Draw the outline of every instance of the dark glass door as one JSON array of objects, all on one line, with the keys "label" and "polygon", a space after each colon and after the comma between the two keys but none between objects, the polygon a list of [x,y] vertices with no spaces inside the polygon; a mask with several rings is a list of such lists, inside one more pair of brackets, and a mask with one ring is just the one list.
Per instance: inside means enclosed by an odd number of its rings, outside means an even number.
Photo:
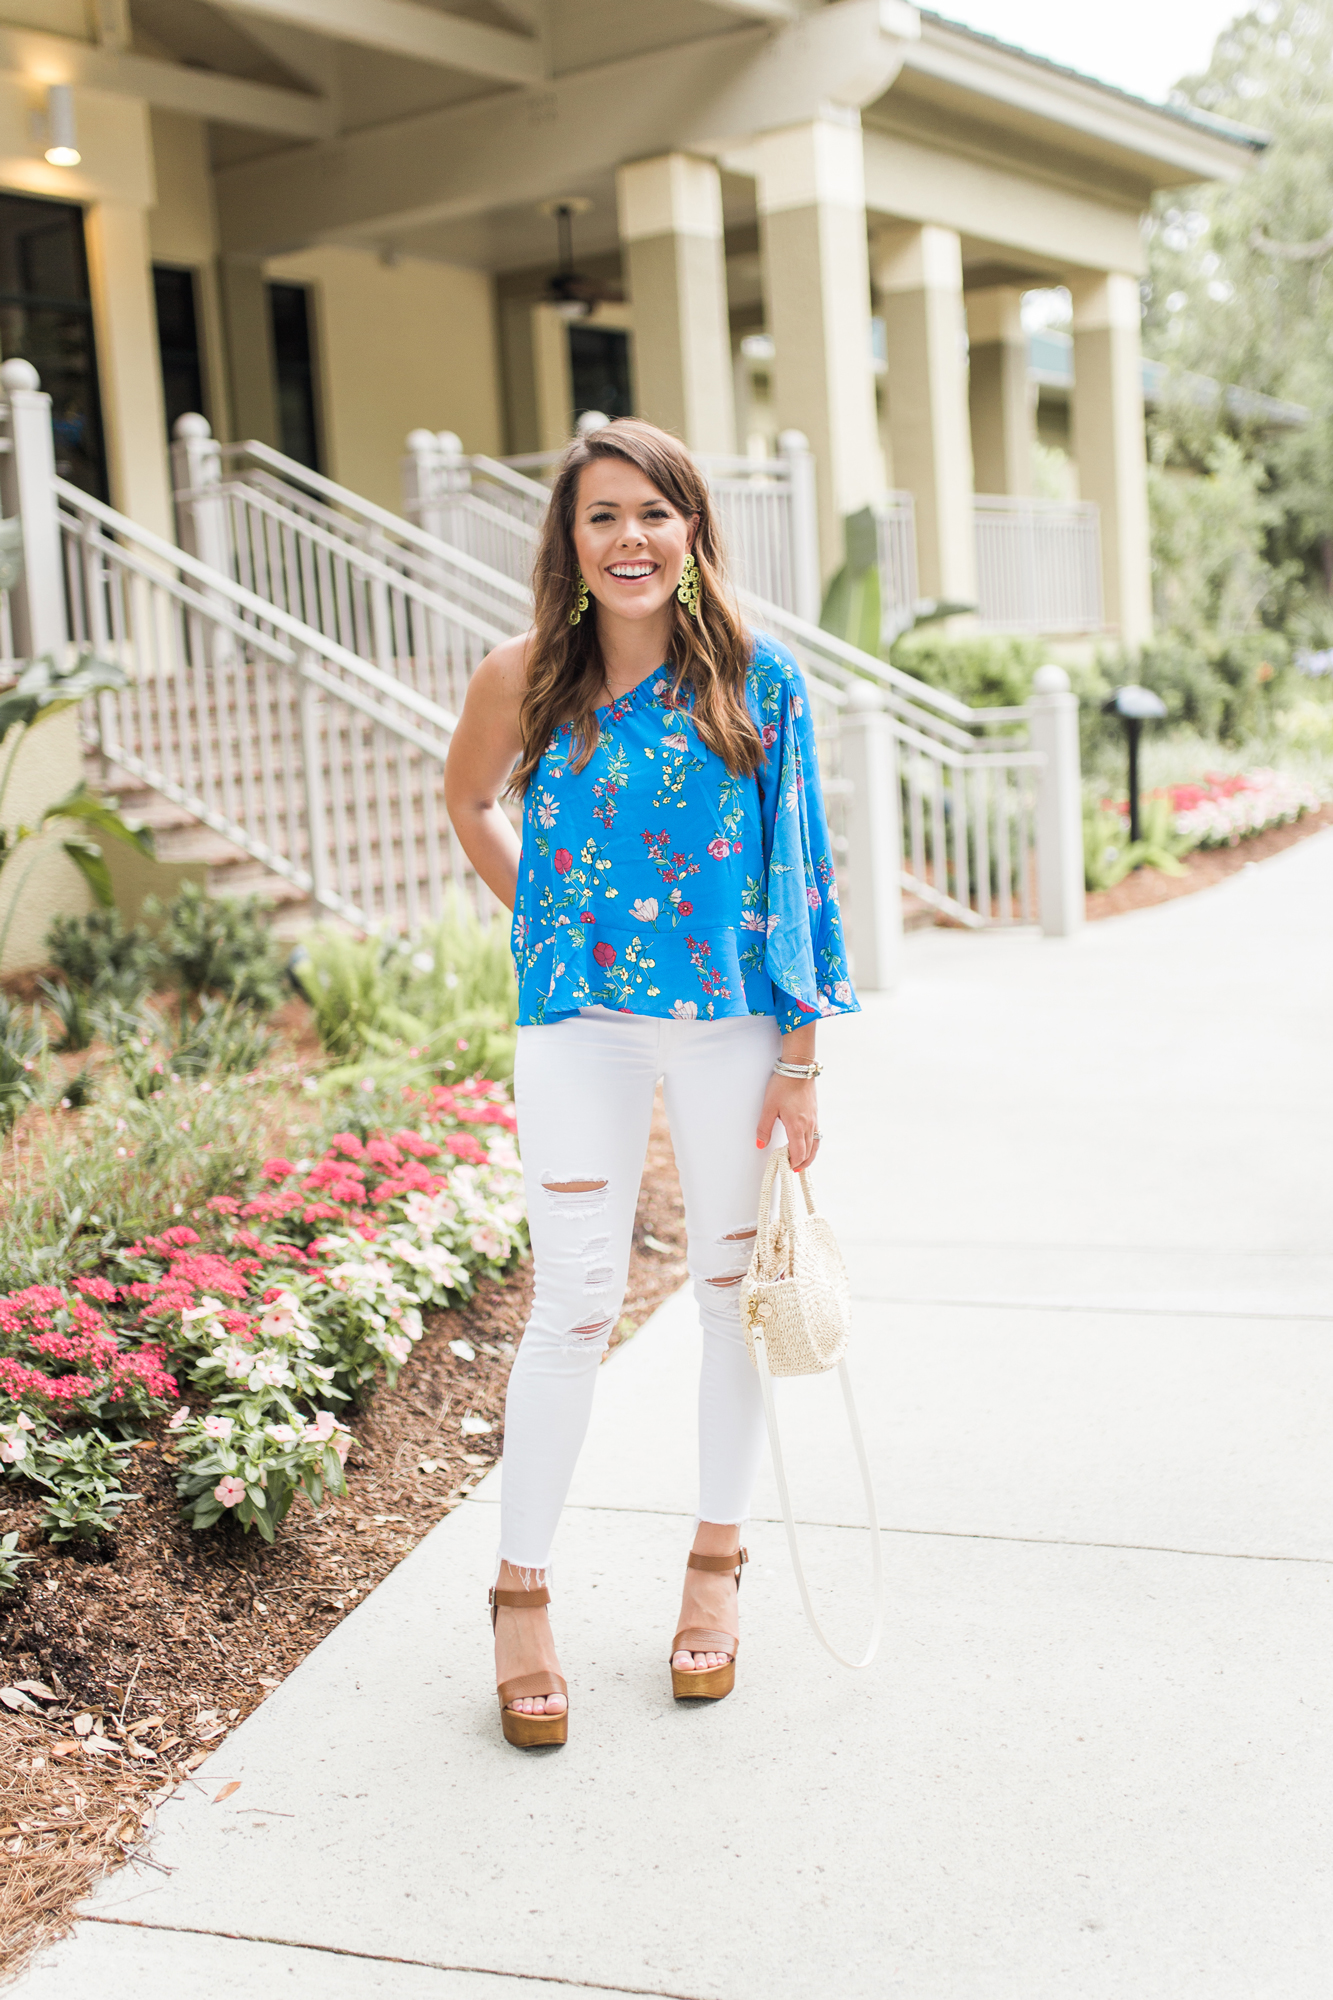
[{"label": "dark glass door", "polygon": [[628,333],[624,330],[571,323],[569,337],[574,421],[589,410],[599,411],[611,418],[632,415]]},{"label": "dark glass door", "polygon": [[272,283],[267,286],[276,375],[279,445],[284,454],[316,471],[321,470],[313,340],[307,287],[301,285]]},{"label": "dark glass door", "polygon": [[2,193],[0,197],[0,356],[25,359],[34,366],[52,400],[57,470],[62,476],[99,499],[109,498],[82,211],[78,205]]},{"label": "dark glass door", "polygon": [[172,437],[176,420],[185,413],[204,413],[202,373],[196,309],[194,272],[187,268],[153,265],[153,278],[168,439]]}]

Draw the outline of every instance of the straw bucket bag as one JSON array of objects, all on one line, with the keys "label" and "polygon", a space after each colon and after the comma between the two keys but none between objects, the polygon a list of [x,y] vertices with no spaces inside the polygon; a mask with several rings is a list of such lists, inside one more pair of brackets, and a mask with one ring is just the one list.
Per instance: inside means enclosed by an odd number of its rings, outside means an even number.
[{"label": "straw bucket bag", "polygon": [[[851,1317],[850,1289],[843,1261],[828,1221],[816,1211],[807,1174],[793,1174],[787,1146],[773,1148],[761,1187],[754,1252],[740,1291],[740,1311],[749,1353],[757,1368],[789,1547],[806,1616],[820,1642],[844,1667],[868,1667],[878,1652],[884,1616],[882,1553],[874,1490],[846,1363]],[[874,1618],[867,1649],[860,1660],[846,1659],[828,1639],[815,1616],[804,1575],[787,1482],[771,1377],[819,1374],[836,1366],[865,1493],[872,1554]],[[771,1212],[775,1182],[778,1194],[778,1213]],[[804,1200],[797,1205],[797,1182]]]}]

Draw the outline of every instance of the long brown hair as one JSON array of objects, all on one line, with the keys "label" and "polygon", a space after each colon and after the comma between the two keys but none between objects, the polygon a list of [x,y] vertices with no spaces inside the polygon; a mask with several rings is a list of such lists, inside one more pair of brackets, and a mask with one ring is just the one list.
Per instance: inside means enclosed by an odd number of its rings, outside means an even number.
[{"label": "long brown hair", "polygon": [[674,596],[670,660],[675,694],[687,685],[694,695],[693,722],[700,738],[737,775],[754,773],[763,759],[762,742],[745,703],[745,682],[752,651],[750,637],[728,598],[722,543],[706,483],[686,448],[674,437],[643,420],[622,417],[570,444],[555,480],[534,565],[535,618],[520,716],[522,751],[507,787],[516,797],[524,794],[555,730],[571,725],[571,770],[584,769],[600,738],[596,708],[605,691],[604,665],[598,638],[595,599],[576,626],[569,623],[580,569],[573,534],[581,474],[596,460],[615,457],[634,465],[684,518],[698,516],[693,551],[702,580],[698,616],[691,616]]}]

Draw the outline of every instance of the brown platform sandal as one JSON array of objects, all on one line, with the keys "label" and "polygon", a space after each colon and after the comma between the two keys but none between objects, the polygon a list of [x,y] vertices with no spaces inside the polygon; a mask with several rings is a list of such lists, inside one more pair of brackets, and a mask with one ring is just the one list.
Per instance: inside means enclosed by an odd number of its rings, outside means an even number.
[{"label": "brown platform sandal", "polygon": [[[738,1635],[696,1628],[684,1628],[675,1635],[669,1661],[680,1650],[694,1652],[725,1651],[730,1655],[723,1666],[717,1668],[680,1670],[671,1663],[672,1691],[676,1699],[721,1699],[733,1690],[735,1682],[735,1662],[739,1644]],[[738,1592],[742,1567],[748,1561],[748,1552],[741,1548],[730,1556],[708,1556],[691,1551],[687,1560],[687,1568],[714,1573],[734,1572]]]},{"label": "brown platform sandal", "polygon": [[[513,1746],[524,1748],[566,1744],[568,1729],[568,1691],[566,1682],[560,1675],[547,1671],[513,1677],[499,1684],[497,1689],[504,1737]],[[550,1592],[544,1586],[535,1590],[505,1590],[494,1586],[489,1593],[492,1627],[494,1632],[500,1607],[519,1608],[544,1606],[550,1603]],[[515,1700],[557,1694],[566,1697],[566,1708],[557,1714],[533,1714],[512,1709],[509,1704]]]}]

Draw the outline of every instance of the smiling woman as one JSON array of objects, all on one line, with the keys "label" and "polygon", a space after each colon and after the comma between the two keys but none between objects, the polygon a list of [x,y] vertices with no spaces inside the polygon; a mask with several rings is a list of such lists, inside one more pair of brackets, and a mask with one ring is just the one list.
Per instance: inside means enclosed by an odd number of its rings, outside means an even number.
[{"label": "smiling woman", "polygon": [[[571,446],[555,483],[534,574],[534,629],[496,649],[474,676],[450,755],[446,786],[453,825],[479,874],[514,912],[513,942],[520,990],[516,1099],[535,1267],[535,1301],[507,1393],[499,1578],[492,1600],[503,1733],[519,1746],[566,1740],[567,1699],[545,1613],[550,1547],[588,1421],[598,1366],[620,1308],[655,1087],[661,1081],[686,1203],[690,1266],[702,1327],[699,1518],[671,1660],[674,1693],[716,1699],[734,1685],[740,1541],[765,1429],[759,1387],[740,1328],[737,1289],[752,1247],[758,1190],[778,1122],[798,1172],[817,1151],[815,1021],[853,1009],[808,704],[799,669],[784,648],[742,626],[731,603],[706,483],[680,442],[639,420],[617,420]],[[524,799],[521,845],[499,803],[506,788]]]}]

